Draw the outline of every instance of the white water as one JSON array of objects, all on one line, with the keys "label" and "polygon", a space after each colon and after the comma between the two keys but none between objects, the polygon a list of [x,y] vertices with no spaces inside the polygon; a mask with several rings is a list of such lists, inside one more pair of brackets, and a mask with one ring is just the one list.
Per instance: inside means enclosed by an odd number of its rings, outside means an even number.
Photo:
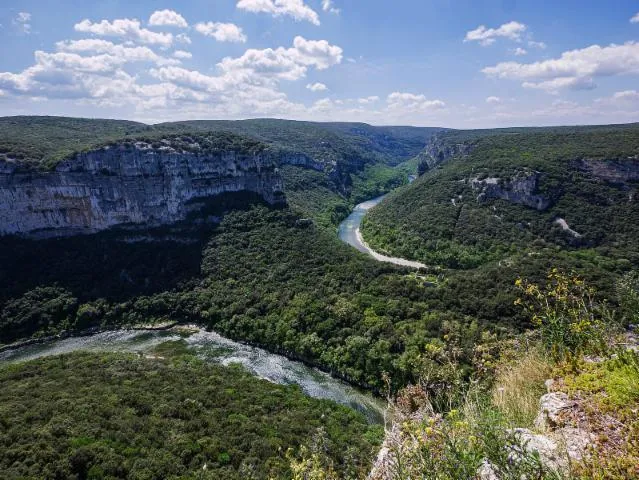
[{"label": "white water", "polygon": [[232,341],[215,333],[197,329],[192,335],[183,335],[174,329],[166,331],[117,331],[105,332],[83,337],[75,337],[26,346],[0,353],[0,364],[32,360],[37,358],[79,351],[106,352],[131,352],[143,355],[152,355],[153,348],[164,342],[184,339],[189,349],[207,361],[224,365],[239,364],[258,377],[274,383],[289,385],[296,384],[309,396],[321,399],[328,399],[355,409],[363,413],[371,423],[382,423],[385,406],[383,401],[325,373],[280,355],[272,354],[262,349]]}]

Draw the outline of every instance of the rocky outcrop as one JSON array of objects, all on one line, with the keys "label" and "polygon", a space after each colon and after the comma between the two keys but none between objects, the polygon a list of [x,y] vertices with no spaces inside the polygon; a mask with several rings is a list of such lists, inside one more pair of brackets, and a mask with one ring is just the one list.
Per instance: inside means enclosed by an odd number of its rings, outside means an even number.
[{"label": "rocky outcrop", "polygon": [[464,157],[470,155],[473,146],[469,143],[460,143],[452,141],[444,136],[434,135],[425,147],[423,151],[418,155],[420,167],[420,173],[422,173],[444,163],[449,160],[456,157]]},{"label": "rocky outcrop", "polygon": [[478,192],[477,201],[482,203],[492,199],[498,199],[505,200],[512,203],[519,204],[541,211],[545,210],[551,205],[551,201],[542,195],[536,193],[540,174],[536,172],[524,172],[507,179],[495,177],[481,178],[474,178],[470,179],[470,184],[473,189]]},{"label": "rocky outcrop", "polygon": [[297,166],[322,172],[332,173],[335,169],[336,162],[323,163],[313,159],[307,155],[299,153],[293,153],[281,152],[277,154],[277,161],[279,165],[290,165]]},{"label": "rocky outcrop", "polygon": [[258,194],[271,204],[284,203],[281,178],[277,170],[273,155],[254,145],[245,149],[236,147],[232,142],[222,148],[203,148],[196,139],[189,139],[185,149],[184,138],[177,146],[170,138],[152,142],[122,142],[78,154],[58,164],[54,171],[26,170],[14,162],[0,160],[0,234],[18,234],[34,236],[58,236],[96,232],[120,225],[134,225],[157,226],[185,219],[188,213],[200,207],[197,202],[226,192],[248,191]]},{"label": "rocky outcrop", "polygon": [[622,183],[639,181],[639,157],[635,156],[630,158],[622,159],[601,160],[585,159],[577,161],[577,166],[580,170],[585,171],[597,178],[613,183]]}]

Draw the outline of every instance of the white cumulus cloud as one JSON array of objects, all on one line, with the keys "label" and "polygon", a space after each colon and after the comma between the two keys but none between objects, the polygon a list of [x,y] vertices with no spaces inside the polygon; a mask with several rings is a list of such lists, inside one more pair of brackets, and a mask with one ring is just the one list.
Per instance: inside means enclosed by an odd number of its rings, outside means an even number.
[{"label": "white cumulus cloud", "polygon": [[194,26],[196,31],[206,36],[212,37],[221,42],[236,42],[243,43],[247,41],[247,37],[243,32],[241,28],[234,24],[230,23],[207,22],[205,23],[198,23]]},{"label": "white cumulus cloud", "polygon": [[516,56],[523,56],[527,55],[528,51],[520,47],[517,48],[513,50],[513,54]]},{"label": "white cumulus cloud", "polygon": [[150,62],[159,65],[170,65],[180,63],[176,60],[163,57],[155,53],[149,48],[145,46],[128,46],[116,44],[106,40],[100,39],[83,39],[79,40],[56,42],[56,49],[61,52],[70,52],[78,54],[99,54],[108,55],[116,58],[120,64],[126,62]]},{"label": "white cumulus cloud", "polygon": [[192,54],[190,52],[182,50],[176,50],[173,54],[174,57],[180,59],[190,59],[192,58]]},{"label": "white cumulus cloud", "polygon": [[288,49],[281,47],[274,49],[269,48],[261,50],[253,49],[247,50],[241,57],[233,58],[228,57],[222,60],[218,65],[226,74],[242,78],[258,76],[263,79],[273,79],[296,80],[305,76],[309,66],[322,70],[340,63],[343,57],[341,48],[330,44],[325,40],[308,40],[298,35],[294,40],[293,47]]},{"label": "white cumulus cloud", "polygon": [[436,110],[446,108],[446,103],[439,99],[431,100],[427,99],[424,94],[415,94],[398,92],[394,92],[388,95],[387,100],[388,108],[392,110],[400,110],[406,112],[411,112],[429,110]]},{"label": "white cumulus cloud", "polygon": [[477,41],[483,46],[487,46],[493,44],[497,38],[505,38],[516,41],[520,41],[522,35],[527,29],[526,25],[515,21],[511,21],[496,28],[488,28],[483,25],[481,25],[477,28],[468,32],[467,33],[464,40],[466,42]]},{"label": "white cumulus cloud", "polygon": [[168,47],[173,43],[173,35],[170,33],[160,33],[151,31],[142,27],[139,21],[135,19],[117,19],[112,22],[104,20],[98,23],[94,23],[87,19],[85,19],[75,25],[74,29],[79,32],[86,33],[90,33],[101,36],[105,36],[118,37],[127,40],[140,43]]},{"label": "white cumulus cloud", "polygon": [[310,83],[306,85],[306,88],[311,91],[314,92],[326,91],[329,89],[328,88],[325,84],[318,82],[314,83]]},{"label": "white cumulus cloud", "polygon": [[178,13],[172,10],[166,9],[162,10],[156,11],[150,16],[148,24],[151,26],[170,26],[182,28],[187,28],[188,24],[184,17]]},{"label": "white cumulus cloud", "polygon": [[322,11],[338,15],[340,13],[340,9],[335,7],[332,0],[322,0]]},{"label": "white cumulus cloud", "polygon": [[27,34],[31,33],[31,24],[30,22],[32,17],[31,13],[27,12],[19,12],[16,16],[12,21],[12,24],[23,33]]},{"label": "white cumulus cloud", "polygon": [[285,16],[289,16],[298,21],[308,21],[316,25],[320,25],[319,16],[312,8],[305,4],[303,0],[239,0],[237,4],[237,8],[254,13],[270,13],[273,17]]},{"label": "white cumulus cloud", "polygon": [[491,67],[487,67],[482,70],[484,74],[490,77],[523,81],[523,87],[534,88],[554,92],[564,88],[581,89],[590,89],[596,86],[594,79],[598,77],[606,77],[620,75],[639,74],[639,42],[629,42],[622,45],[612,44],[606,47],[595,45],[586,48],[564,52],[559,58],[532,63],[504,62]]},{"label": "white cumulus cloud", "polygon": [[497,104],[501,103],[501,99],[499,97],[495,96],[490,96],[486,98],[486,103],[491,104]]},{"label": "white cumulus cloud", "polygon": [[631,23],[639,23],[639,11],[637,14],[633,16],[630,20]]}]

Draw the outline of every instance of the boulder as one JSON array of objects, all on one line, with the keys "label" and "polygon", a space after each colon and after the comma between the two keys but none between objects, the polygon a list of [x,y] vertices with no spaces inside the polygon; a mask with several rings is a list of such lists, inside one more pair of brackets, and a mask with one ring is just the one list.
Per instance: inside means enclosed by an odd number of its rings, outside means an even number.
[{"label": "boulder", "polygon": [[575,406],[575,402],[570,400],[567,394],[560,392],[552,392],[542,396],[540,400],[540,411],[535,421],[535,426],[541,430],[551,430],[563,426],[565,422],[564,418],[567,412]]}]

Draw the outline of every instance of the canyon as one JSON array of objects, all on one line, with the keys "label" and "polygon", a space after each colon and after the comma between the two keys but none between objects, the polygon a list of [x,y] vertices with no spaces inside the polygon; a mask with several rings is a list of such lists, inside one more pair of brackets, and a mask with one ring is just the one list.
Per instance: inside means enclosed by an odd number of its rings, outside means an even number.
[{"label": "canyon", "polygon": [[0,234],[16,234],[40,237],[93,233],[116,226],[135,225],[157,226],[184,220],[189,213],[201,207],[200,201],[226,192],[248,191],[256,193],[270,204],[285,204],[281,177],[277,169],[275,155],[260,149],[246,150],[232,147],[217,149],[207,149],[191,138],[186,148],[169,137],[151,143],[144,141],[120,142],[79,153],[61,162],[51,171],[24,168],[17,162],[6,158],[0,162]]}]

